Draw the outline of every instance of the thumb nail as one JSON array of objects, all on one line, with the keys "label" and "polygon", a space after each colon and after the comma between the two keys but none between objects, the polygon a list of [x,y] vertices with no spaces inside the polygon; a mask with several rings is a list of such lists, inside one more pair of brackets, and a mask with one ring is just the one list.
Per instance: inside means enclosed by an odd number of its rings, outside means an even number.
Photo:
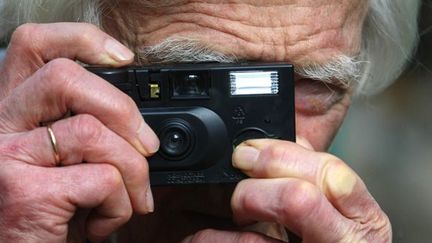
[{"label": "thumb nail", "polygon": [[133,59],[134,55],[134,53],[130,51],[127,47],[123,45],[119,42],[115,40],[111,39],[107,39],[105,43],[105,49],[113,59],[119,62],[129,61]]},{"label": "thumb nail", "polygon": [[248,171],[252,170],[256,163],[258,159],[260,152],[259,150],[251,146],[245,145],[239,145],[235,150],[233,154],[233,166],[241,170]]}]

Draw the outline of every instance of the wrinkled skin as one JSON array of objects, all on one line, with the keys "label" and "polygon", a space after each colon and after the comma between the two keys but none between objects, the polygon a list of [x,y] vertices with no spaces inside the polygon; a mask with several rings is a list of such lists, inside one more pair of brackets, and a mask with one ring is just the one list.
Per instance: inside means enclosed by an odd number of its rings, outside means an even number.
[{"label": "wrinkled skin", "polygon": [[[245,231],[243,227],[259,221],[274,222],[285,227],[306,242],[391,242],[391,227],[387,217],[369,193],[363,182],[343,161],[325,152],[347,112],[350,101],[350,90],[313,80],[298,78],[296,82],[296,119],[297,143],[274,140],[256,140],[248,141],[237,147],[233,155],[233,164],[251,177],[232,188],[225,186],[206,186],[186,188],[154,188],[155,202],[149,188],[147,158],[157,150],[159,145],[156,136],[144,122],[132,100],[99,78],[89,73],[71,60],[79,60],[85,63],[117,67],[131,64],[134,60],[133,54],[114,40],[111,36],[127,45],[132,50],[176,36],[192,37],[226,54],[234,54],[240,59],[260,61],[285,61],[300,66],[312,63],[326,63],[341,54],[357,55],[361,42],[360,36],[363,20],[367,10],[367,1],[358,0],[270,1],[247,0],[239,1],[120,1],[104,18],[105,33],[91,25],[66,23],[39,25],[32,24],[21,26],[15,31],[0,70],[0,185],[0,241],[35,242],[65,242],[68,232],[68,223],[79,208],[92,209],[84,227],[89,240],[100,241],[128,221],[133,211],[144,216],[135,216],[130,224],[122,229],[132,236],[129,240],[149,238],[149,242],[179,241],[189,234],[185,242],[273,242],[278,241],[261,233]],[[52,127],[58,141],[62,167],[56,167],[52,149],[46,128],[41,125],[53,121]],[[230,207],[238,227],[228,227],[225,220]],[[74,117],[66,117],[67,111],[73,111]],[[135,228],[142,233],[128,232]],[[145,215],[155,209],[155,214]]]}]

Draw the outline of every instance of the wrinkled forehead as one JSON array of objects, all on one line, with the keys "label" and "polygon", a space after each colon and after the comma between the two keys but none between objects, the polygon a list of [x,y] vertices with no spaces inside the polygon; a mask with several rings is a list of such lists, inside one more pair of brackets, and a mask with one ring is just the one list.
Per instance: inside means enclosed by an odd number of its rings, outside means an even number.
[{"label": "wrinkled forehead", "polygon": [[[198,1],[194,0],[138,0],[134,1],[139,3],[149,7],[166,7],[182,5],[193,3],[198,3],[221,4],[240,4],[245,5],[262,7],[271,6],[291,5],[302,4],[306,6],[319,6],[335,4],[344,5],[353,5],[359,2],[368,2],[368,0],[202,0]],[[124,0],[115,0],[115,2],[121,2]]]},{"label": "wrinkled forehead", "polygon": [[271,61],[289,61],[302,66],[313,63],[325,63],[341,55],[355,56],[360,52],[362,27],[367,10],[368,0],[230,0],[226,1],[212,0],[193,1],[189,0],[166,1],[146,0],[133,1],[129,0],[118,0],[117,3],[129,8],[128,18],[132,18],[134,12],[148,17],[140,22],[141,26],[137,32],[138,36],[138,42],[147,45],[154,45],[161,41],[161,38],[180,37],[196,38],[211,45],[221,52],[233,54],[243,59]]}]

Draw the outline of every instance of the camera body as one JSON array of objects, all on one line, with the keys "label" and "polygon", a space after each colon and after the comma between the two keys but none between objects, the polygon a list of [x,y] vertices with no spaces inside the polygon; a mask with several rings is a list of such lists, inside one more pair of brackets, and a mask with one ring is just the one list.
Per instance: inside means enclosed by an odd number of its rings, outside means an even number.
[{"label": "camera body", "polygon": [[294,78],[293,65],[283,63],[269,64],[247,63],[233,64],[205,63],[203,64],[183,64],[152,66],[129,67],[117,69],[94,67],[88,69],[106,80],[133,98],[145,120],[159,137],[161,146],[157,154],[149,159],[151,185],[197,184],[237,182],[247,176],[231,166],[231,158],[234,147],[245,140],[257,138],[271,138],[295,141]]}]

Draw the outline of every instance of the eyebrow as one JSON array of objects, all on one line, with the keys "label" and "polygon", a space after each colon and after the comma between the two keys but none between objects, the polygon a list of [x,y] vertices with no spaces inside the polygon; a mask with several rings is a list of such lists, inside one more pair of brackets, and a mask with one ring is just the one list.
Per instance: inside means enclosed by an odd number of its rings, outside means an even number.
[{"label": "eyebrow", "polygon": [[345,55],[341,55],[337,57],[324,64],[311,64],[304,66],[298,66],[295,68],[295,72],[302,77],[322,81],[326,83],[332,84],[340,87],[346,89],[352,86],[360,80],[363,68],[365,63],[361,61],[360,62],[358,57],[350,57]]}]

